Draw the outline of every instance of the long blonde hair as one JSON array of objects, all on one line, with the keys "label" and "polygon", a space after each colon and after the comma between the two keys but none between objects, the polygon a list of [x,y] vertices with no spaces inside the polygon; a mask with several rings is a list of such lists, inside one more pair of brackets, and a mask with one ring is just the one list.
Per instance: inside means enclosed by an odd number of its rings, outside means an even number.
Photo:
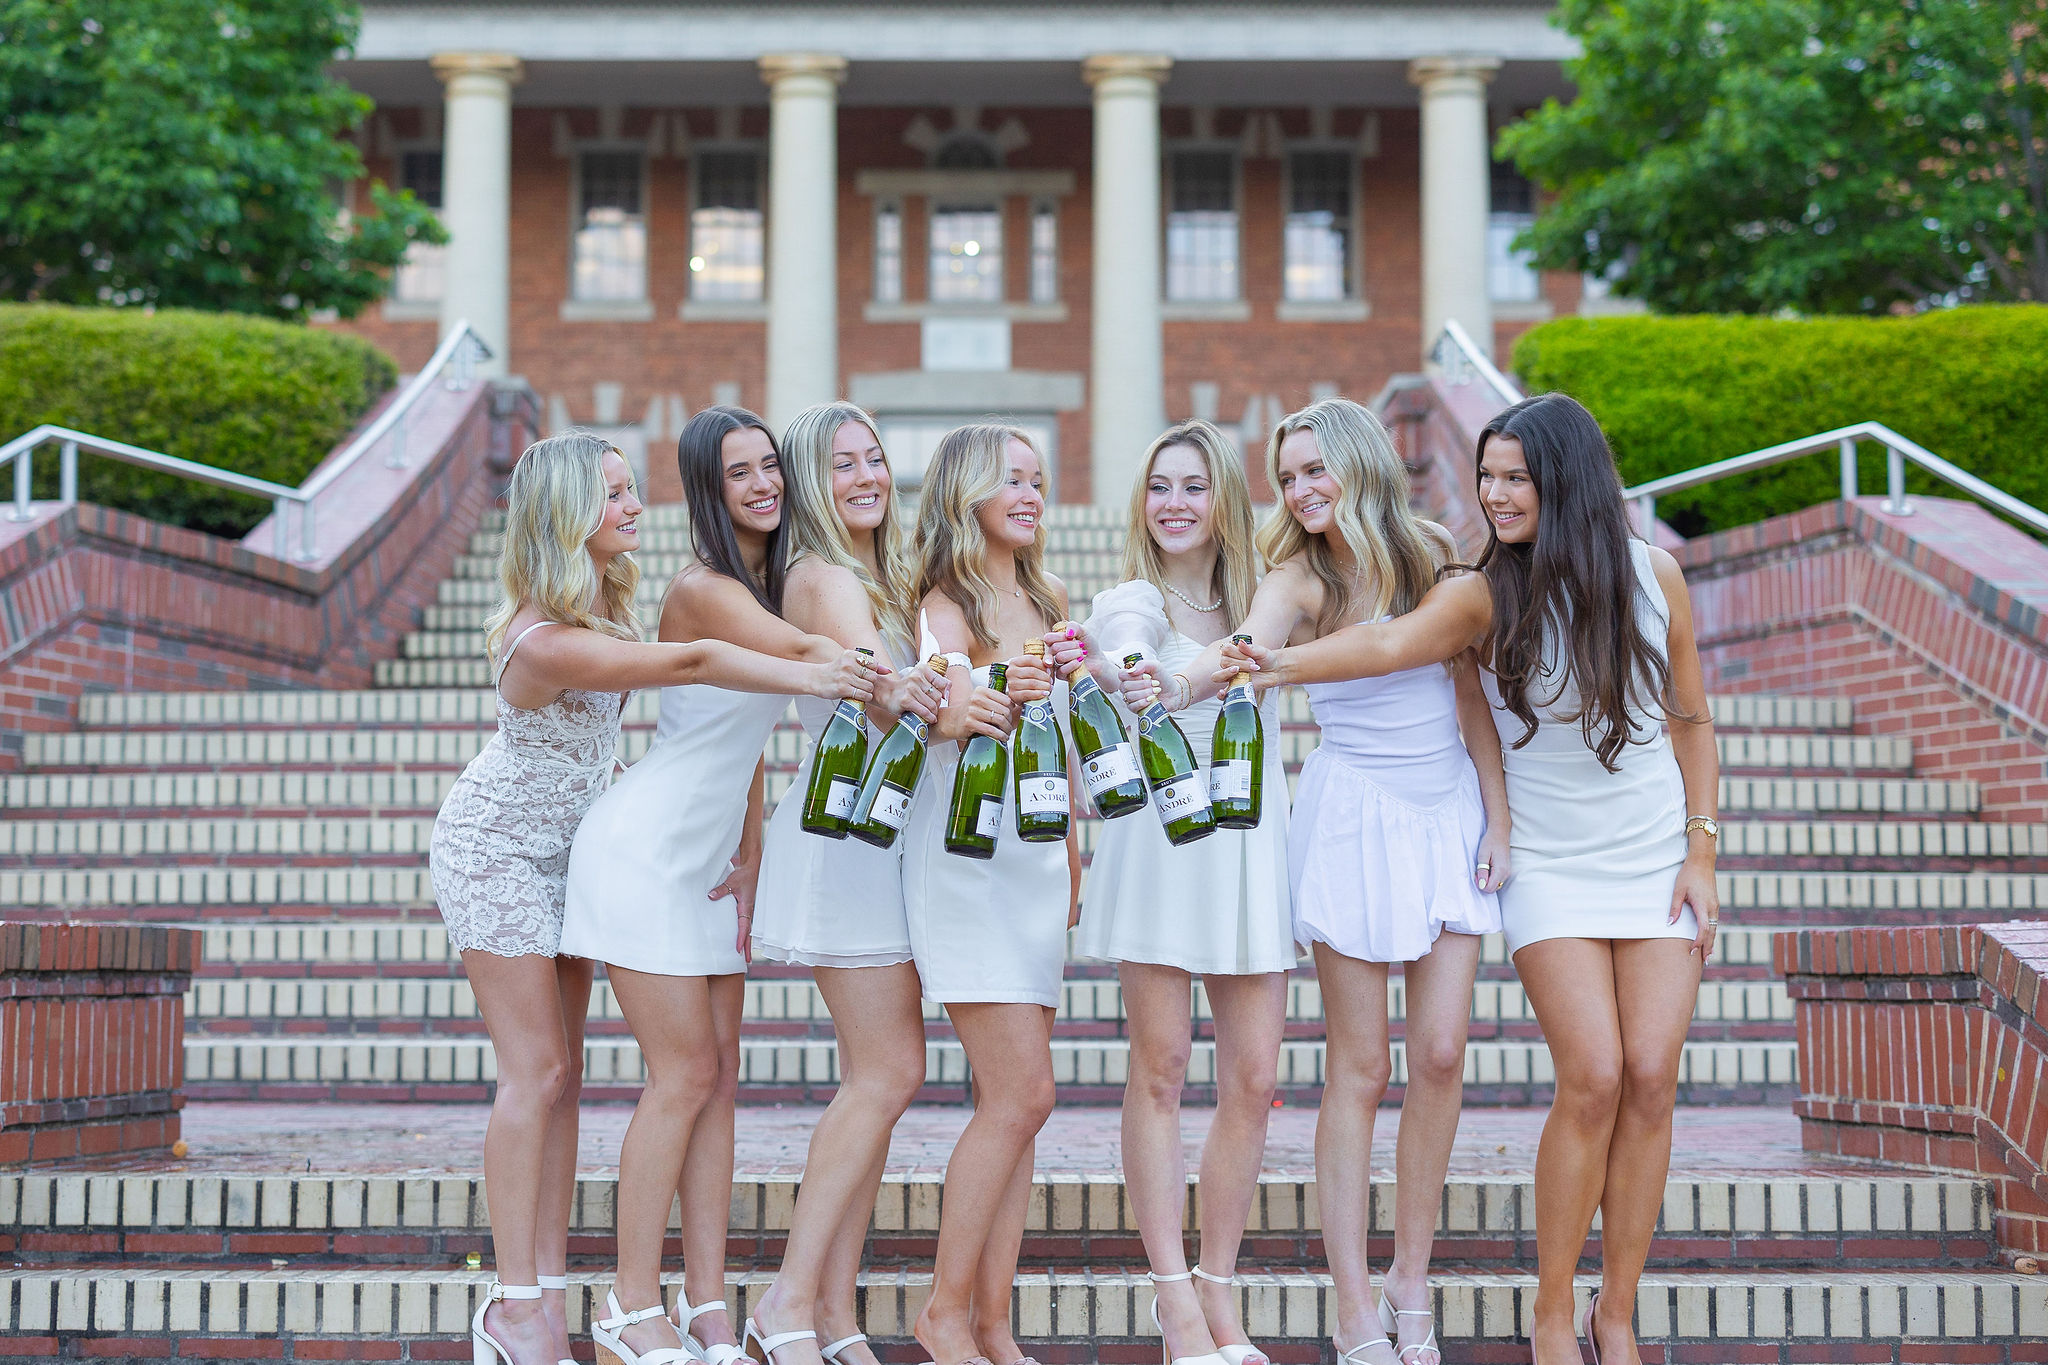
[{"label": "long blonde hair", "polygon": [[1187,445],[1199,455],[1210,481],[1210,529],[1218,554],[1210,589],[1220,597],[1231,624],[1241,623],[1247,615],[1258,582],[1252,503],[1242,461],[1227,437],[1208,420],[1194,419],[1170,427],[1149,446],[1131,495],[1121,574],[1123,580],[1144,579],[1165,592],[1164,561],[1146,515],[1148,487],[1158,455],[1174,445]]},{"label": "long blonde hair", "polygon": [[1269,481],[1277,493],[1280,487],[1279,453],[1286,438],[1301,429],[1314,433],[1322,460],[1339,488],[1333,507],[1336,529],[1359,562],[1357,578],[1340,571],[1323,536],[1307,533],[1281,500],[1258,535],[1259,549],[1270,567],[1300,555],[1325,589],[1316,627],[1320,635],[1357,619],[1370,620],[1414,610],[1453,551],[1447,534],[1420,521],[1410,509],[1408,475],[1385,428],[1369,410],[1350,400],[1334,398],[1316,402],[1284,418],[1271,434],[1267,455]]},{"label": "long blonde hair", "polygon": [[839,516],[833,490],[833,445],[837,430],[847,422],[861,423],[881,446],[881,439],[871,416],[851,402],[837,401],[807,407],[785,428],[781,455],[785,481],[795,486],[797,496],[788,500],[784,539],[791,566],[808,554],[853,572],[868,595],[875,621],[885,636],[917,643],[915,636],[917,568],[897,515],[893,469],[882,520],[874,531],[879,580],[855,550],[851,534]]},{"label": "long blonde hair", "polygon": [[[984,649],[994,649],[1001,643],[994,626],[999,597],[984,568],[989,548],[975,513],[1001,490],[1008,471],[1006,445],[1014,439],[1039,452],[1026,433],[1009,425],[986,423],[956,428],[940,440],[928,464],[916,528],[920,553],[919,596],[936,589],[961,607],[975,642]],[[1043,565],[1046,530],[1041,518],[1031,545],[1015,552],[1016,583],[1049,624],[1059,620],[1061,609]]]},{"label": "long blonde hair", "polygon": [[586,546],[603,522],[609,493],[601,461],[617,447],[589,432],[572,431],[541,439],[526,449],[511,474],[499,577],[504,598],[485,621],[487,655],[495,660],[511,620],[527,604],[551,621],[594,630],[622,639],[641,639],[632,606],[641,571],[629,552],[614,556],[600,579]]}]

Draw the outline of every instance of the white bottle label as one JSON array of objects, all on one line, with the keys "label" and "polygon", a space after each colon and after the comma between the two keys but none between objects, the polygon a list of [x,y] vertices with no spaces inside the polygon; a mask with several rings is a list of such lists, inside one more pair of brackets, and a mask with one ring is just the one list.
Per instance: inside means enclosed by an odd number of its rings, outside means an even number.
[{"label": "white bottle label", "polygon": [[912,799],[910,793],[885,781],[879,784],[871,809],[872,819],[900,832],[907,822]]},{"label": "white bottle label", "polygon": [[1215,762],[1209,770],[1209,795],[1213,802],[1250,800],[1252,790],[1252,764],[1247,760],[1226,760]]},{"label": "white bottle label", "polygon": [[1086,756],[1082,764],[1084,781],[1092,798],[1098,798],[1104,793],[1125,783],[1142,777],[1133,745],[1126,742],[1113,745]]},{"label": "white bottle label", "polygon": [[984,795],[980,799],[975,828],[977,836],[994,840],[999,834],[1003,809],[1003,800],[1000,796]]},{"label": "white bottle label", "polygon": [[1066,814],[1069,805],[1068,781],[1063,775],[1037,773],[1018,779],[1019,816]]},{"label": "white bottle label", "polygon": [[1189,773],[1154,790],[1154,799],[1161,821],[1165,824],[1210,809],[1211,802],[1199,773]]},{"label": "white bottle label", "polygon": [[857,801],[858,793],[858,782],[846,777],[836,776],[830,779],[825,804],[825,811],[829,816],[843,820],[851,819]]}]

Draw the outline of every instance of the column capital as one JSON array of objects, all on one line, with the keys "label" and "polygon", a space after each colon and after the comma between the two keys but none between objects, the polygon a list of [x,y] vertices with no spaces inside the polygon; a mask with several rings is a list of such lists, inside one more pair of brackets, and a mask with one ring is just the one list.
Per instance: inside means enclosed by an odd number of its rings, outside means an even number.
[{"label": "column capital", "polygon": [[1499,58],[1479,56],[1437,56],[1412,59],[1408,65],[1407,75],[1410,82],[1426,92],[1456,88],[1462,84],[1471,91],[1478,91],[1491,81],[1502,65]]},{"label": "column capital", "polygon": [[442,82],[447,83],[464,76],[494,77],[508,84],[516,84],[523,80],[524,70],[522,60],[510,54],[487,52],[449,52],[434,54],[430,59],[430,67]]},{"label": "column capital", "polygon": [[1090,85],[1099,88],[1105,83],[1122,78],[1135,78],[1148,81],[1156,86],[1168,79],[1173,63],[1171,58],[1162,54],[1146,54],[1117,53],[1089,56],[1082,64],[1083,79]]},{"label": "column capital", "polygon": [[832,54],[800,52],[767,54],[758,59],[758,70],[762,80],[772,88],[789,79],[808,77],[824,79],[836,86],[845,79],[848,63],[844,57]]}]

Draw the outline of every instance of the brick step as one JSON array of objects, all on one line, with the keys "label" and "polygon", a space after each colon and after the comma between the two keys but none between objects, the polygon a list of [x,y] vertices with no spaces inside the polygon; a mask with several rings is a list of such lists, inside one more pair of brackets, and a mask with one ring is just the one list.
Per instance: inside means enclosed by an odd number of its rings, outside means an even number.
[{"label": "brick step", "polygon": [[[494,1057],[487,1039],[310,1038],[302,1039],[186,1038],[184,1049],[187,1093],[196,1099],[476,1100],[495,1075]],[[1795,1088],[1796,1043],[1788,1039],[1684,1044],[1678,1093],[1681,1103],[1753,1104],[1791,1099]],[[829,1040],[741,1039],[739,1081],[745,1102],[827,1101],[838,1079],[836,1046]],[[1555,1079],[1547,1049],[1539,1040],[1479,1041],[1468,1043],[1465,1061],[1466,1103],[1481,1105],[1546,1103]],[[1121,1039],[1056,1039],[1052,1046],[1054,1074],[1065,1103],[1121,1103],[1129,1050]],[[634,1099],[645,1075],[637,1044],[628,1038],[589,1039],[584,1050],[584,1096],[591,1100]],[[1323,1081],[1324,1042],[1299,1038],[1282,1043],[1276,1073],[1283,1097],[1302,1102],[1318,1095]],[[930,1102],[967,1101],[968,1068],[964,1051],[951,1039],[926,1040],[926,1086],[920,1098]],[[1216,1070],[1213,1043],[1195,1043],[1188,1070],[1190,1097],[1197,1104],[1210,1099]],[[1393,1072],[1390,1100],[1405,1086],[1405,1049],[1398,1040],[1391,1045]]]},{"label": "brick step", "polygon": [[[19,1262],[80,1261],[268,1264],[272,1256],[289,1255],[295,1266],[455,1264],[470,1253],[491,1256],[483,1181],[473,1174],[420,1176],[209,1171],[196,1160],[177,1172],[0,1176],[0,1252]],[[1821,1263],[1840,1269],[1986,1269],[1994,1253],[1992,1193],[1987,1182],[1850,1168],[1745,1173],[1677,1173],[1670,1177],[1649,1262],[1651,1269],[1772,1268]],[[1026,1233],[1027,1263],[1034,1266],[1143,1266],[1143,1251],[1125,1186],[1116,1172],[1037,1170]],[[1534,1259],[1535,1206],[1529,1173],[1451,1174],[1437,1212],[1435,1269],[1510,1269]],[[1314,1179],[1270,1170],[1262,1176],[1250,1210],[1243,1262],[1270,1268],[1313,1268],[1324,1262]],[[872,1267],[928,1264],[934,1249],[943,1174],[937,1167],[885,1175],[872,1218],[866,1264]],[[735,1177],[727,1255],[736,1262],[774,1263],[782,1254],[798,1183],[793,1174],[740,1174]],[[596,1172],[579,1177],[570,1220],[571,1261],[587,1267],[607,1264],[613,1252],[616,1176]],[[1392,1249],[1394,1186],[1383,1176],[1374,1189],[1371,1223],[1376,1261]],[[1187,1228],[1199,1231],[1199,1189],[1190,1178]]]},{"label": "brick step", "polygon": [[[15,1359],[54,1354],[60,1340],[76,1339],[86,1352],[103,1355],[238,1356],[260,1352],[274,1359],[332,1359],[340,1341],[375,1343],[374,1353],[425,1346],[433,1355],[467,1349],[468,1321],[489,1287],[490,1273],[449,1270],[220,1268],[202,1263],[183,1267],[14,1269],[0,1273],[0,1298]],[[1830,1268],[1795,1272],[1661,1271],[1643,1277],[1635,1305],[1640,1336],[1671,1360],[1806,1362],[2011,1361],[2038,1360],[2048,1339],[2048,1278],[1988,1270],[1927,1275],[1910,1271],[1853,1271]],[[1020,1274],[1010,1310],[1018,1341],[1051,1365],[1085,1361],[1136,1362],[1159,1346],[1146,1309],[1153,1291],[1138,1272],[1092,1270]],[[1441,1272],[1431,1281],[1439,1336],[1451,1354],[1492,1358],[1519,1345],[1532,1309],[1534,1276],[1514,1271]],[[1336,1308],[1326,1277],[1298,1272],[1254,1273],[1240,1291],[1248,1333],[1289,1365],[1322,1359]],[[863,1323],[892,1361],[922,1359],[907,1330],[929,1292],[929,1275],[909,1270],[876,1270],[860,1277]],[[608,1271],[576,1274],[569,1307],[571,1332],[581,1337],[608,1284]],[[773,1274],[755,1270],[727,1275],[726,1298],[737,1314],[749,1312]],[[1598,1284],[1586,1275],[1577,1290],[1581,1306]]]}]

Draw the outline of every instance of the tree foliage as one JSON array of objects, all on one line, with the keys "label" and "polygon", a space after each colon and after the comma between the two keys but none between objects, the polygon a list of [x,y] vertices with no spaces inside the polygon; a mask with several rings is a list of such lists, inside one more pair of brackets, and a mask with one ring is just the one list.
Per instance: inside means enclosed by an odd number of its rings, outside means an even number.
[{"label": "tree foliage", "polygon": [[361,157],[348,136],[371,105],[328,73],[329,62],[353,43],[359,19],[354,0],[0,0],[0,288],[0,298],[91,304],[146,304],[296,317],[327,307],[350,317],[384,293],[384,271],[399,262],[412,239],[445,240],[436,218],[409,194],[371,186],[372,215],[341,216],[336,193],[362,175]]},{"label": "tree foliage", "polygon": [[1583,55],[1567,66],[1579,93],[1568,103],[1551,100],[1501,134],[1500,151],[1555,197],[1523,239],[1545,267],[1609,274],[1618,292],[1679,312],[1869,312],[1968,300],[2048,300],[2048,0],[1564,0],[1555,18],[1582,43]]}]

